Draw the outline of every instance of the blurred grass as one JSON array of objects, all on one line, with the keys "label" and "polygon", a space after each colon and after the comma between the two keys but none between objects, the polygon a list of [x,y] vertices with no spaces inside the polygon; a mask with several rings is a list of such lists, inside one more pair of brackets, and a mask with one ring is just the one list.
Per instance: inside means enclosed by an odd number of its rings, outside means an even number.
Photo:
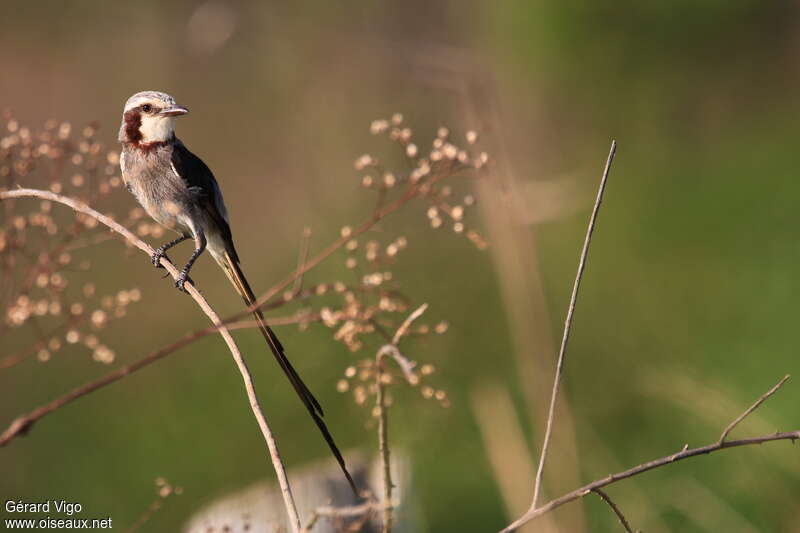
[{"label": "blurred grass", "polygon": [[[422,136],[443,122],[456,127],[468,119],[452,91],[430,81],[430,71],[414,62],[438,46],[461,47],[480,58],[496,80],[510,164],[521,182],[576,175],[588,199],[593,193],[611,137],[620,143],[577,311],[565,386],[576,423],[581,473],[586,480],[692,445],[713,441],[730,419],[704,419],[706,387],[729,390],[731,419],[786,373],[800,374],[794,332],[799,182],[796,178],[798,8],[791,2],[650,2],[598,7],[590,2],[485,4],[408,2],[404,6],[356,2],[345,7],[316,2],[288,5],[230,4],[238,20],[232,38],[211,53],[188,46],[186,24],[198,2],[117,4],[89,1],[75,4],[6,2],[9,17],[0,22],[1,103],[31,125],[50,117],[75,121],[100,120],[109,143],[113,143],[121,104],[135,90],[158,88],[175,94],[193,113],[179,124],[178,135],[211,165],[224,188],[245,270],[261,291],[293,267],[302,227],[311,224],[317,249],[370,210],[373,198],[358,187],[351,161],[361,153],[389,148],[367,135],[368,120],[402,110]],[[111,514],[119,525],[133,523],[154,497],[153,479],[160,475],[186,489],[152,520],[149,530],[174,531],[198,505],[272,473],[238,379],[219,340],[210,338],[48,417],[0,453],[0,497],[22,499],[65,497],[83,503],[85,514]],[[477,252],[462,238],[425,229],[424,211],[419,207],[381,225],[387,233],[407,234],[411,243],[394,272],[411,298],[431,303],[430,315],[451,322],[448,335],[408,343],[407,352],[440,368],[433,379],[448,391],[454,407],[441,411],[412,392],[400,393],[392,412],[391,437],[410,454],[427,531],[492,531],[507,522],[470,404],[470,391],[481,382],[505,382],[524,413],[507,318],[490,255]],[[700,519],[675,499],[684,479],[694,479],[762,531],[791,531],[797,521],[800,462],[796,449],[780,443],[706,457],[655,472],[609,490],[634,525],[649,531],[715,531],[731,519],[710,512]],[[122,360],[131,361],[205,322],[189,301],[169,288],[142,256],[124,261],[116,243],[95,250],[93,278],[106,287],[142,285],[145,297],[128,318],[147,334],[123,328],[113,344]],[[322,401],[340,446],[375,450],[374,430],[363,430],[368,413],[334,391],[335,382],[352,359],[321,327],[302,334],[282,327],[281,335],[301,373]],[[325,449],[253,333],[237,333],[289,466],[326,455]],[[77,353],[0,372],[0,420],[9,421],[17,414],[106,371]],[[532,228],[554,339],[558,338],[588,212],[584,209]],[[797,385],[791,381],[758,412],[777,429],[796,428]],[[238,310],[238,302],[210,261],[201,261],[196,277],[221,313]],[[582,502],[589,531],[618,531],[613,515],[597,501]],[[695,380],[694,412],[675,403],[666,371]],[[115,209],[125,211],[133,202],[122,194]],[[337,259],[322,272],[342,272]],[[537,432],[527,442],[534,452],[540,439]]]}]

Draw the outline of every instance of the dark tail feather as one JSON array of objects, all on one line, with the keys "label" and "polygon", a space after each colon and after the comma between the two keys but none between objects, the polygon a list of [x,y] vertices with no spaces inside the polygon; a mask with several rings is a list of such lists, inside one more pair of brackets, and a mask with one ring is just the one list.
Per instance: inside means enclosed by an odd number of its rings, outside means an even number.
[{"label": "dark tail feather", "polygon": [[[256,309],[252,312],[260,330],[276,359],[316,424],[336,459],[356,496],[359,497],[359,493],[354,481],[346,467],[345,462],[328,429],[322,418],[324,414],[321,406],[299,376],[285,355],[283,347],[275,334],[267,324],[260,309]],[[247,305],[252,305],[257,300],[237,262],[227,252],[219,263]]]}]

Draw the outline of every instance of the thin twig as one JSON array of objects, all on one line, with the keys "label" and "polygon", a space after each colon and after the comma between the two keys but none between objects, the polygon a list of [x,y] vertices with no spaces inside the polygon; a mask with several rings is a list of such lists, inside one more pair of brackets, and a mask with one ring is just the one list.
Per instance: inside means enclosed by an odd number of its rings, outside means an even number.
[{"label": "thin twig", "polygon": [[[207,328],[200,329],[130,365],[72,391],[25,415],[18,417],[0,437],[0,448],[16,436],[24,433],[31,428],[31,424],[43,416],[81,396],[112,383],[129,374],[174,353],[178,348],[183,347],[208,334],[217,331],[216,327],[211,330]],[[272,287],[264,293],[257,303],[247,310],[234,314],[221,322],[226,325],[234,323],[252,312],[249,310],[259,306],[262,310],[281,306],[289,301],[281,299],[268,303],[277,293],[315,267],[354,237],[367,231],[385,217],[399,209],[409,201],[419,195],[419,184],[409,186],[403,196],[393,203],[375,212],[347,237],[337,239],[310,261],[306,261],[287,278]],[[429,184],[432,184],[448,175],[441,175],[430,180]],[[405,371],[402,361],[396,354],[392,354]],[[300,292],[313,295],[313,288]]]},{"label": "thin twig", "polygon": [[718,442],[722,444],[733,429],[779,389],[791,376],[787,374],[771,389],[760,397],[760,398],[730,424],[725,428],[720,437]]},{"label": "thin twig", "polygon": [[[686,445],[678,452],[639,465],[629,469],[592,482],[582,487],[552,500],[541,506],[529,509],[524,515],[502,530],[501,533],[510,533],[533,519],[557,508],[567,503],[581,498],[595,490],[617,482],[675,462],[700,455],[709,454],[720,450],[782,440],[788,440],[793,443],[800,438],[800,430],[786,432],[777,432],[773,434],[730,441],[720,440],[712,444],[697,448],[691,449]],[[778,388],[774,386],[771,391],[764,395],[764,401]],[[749,413],[762,404],[763,400],[757,403]],[[780,385],[787,379],[785,378],[778,384]]]},{"label": "thin twig", "polygon": [[781,432],[762,436],[711,444],[703,447],[691,449],[686,448],[677,453],[660,458],[592,482],[578,489],[554,499],[543,505],[528,511],[520,518],[502,530],[501,533],[511,532],[533,519],[549,512],[565,504],[583,497],[594,490],[637,475],[650,470],[692,457],[711,453],[725,449],[782,440],[789,440],[793,442],[800,439],[800,430]]},{"label": "thin twig", "polygon": [[368,218],[356,227],[347,235],[341,237],[334,241],[312,258],[306,261],[302,267],[297,269],[281,281],[271,287],[261,295],[253,305],[231,317],[230,320],[235,320],[250,313],[256,308],[261,307],[301,276],[313,269],[338,250],[348,242],[371,229],[383,219],[398,210],[438,182],[448,177],[455,175],[458,169],[449,168],[442,173],[432,177],[428,180],[410,184],[400,197],[390,204],[375,209]]},{"label": "thin twig", "polygon": [[417,319],[427,310],[428,304],[424,303],[409,315],[404,321],[401,325],[396,331],[393,337],[392,341],[392,345],[397,346],[403,335],[405,335],[408,330],[414,321]]},{"label": "thin twig", "polygon": [[534,495],[532,500],[531,509],[535,509],[537,504],[541,488],[541,483],[549,445],[555,413],[555,407],[560,387],[565,361],[565,356],[572,324],[573,317],[580,285],[585,267],[592,236],[596,223],[610,169],[616,152],[616,140],[612,142],[587,230],[580,258],[577,272],[566,317],[560,350],[552,390],[545,433],[535,480]]},{"label": "thin twig", "polygon": [[[220,332],[220,327],[212,325],[188,334],[172,343],[152,352],[138,361],[119,368],[99,378],[77,388],[25,414],[18,416],[0,436],[0,447],[4,446],[17,436],[25,435],[39,419],[79,398],[91,393],[135,372],[184,347],[203,337]],[[295,317],[277,317],[269,321],[273,325],[280,325],[296,323],[303,320],[314,321],[319,320],[318,314],[313,316],[301,318]],[[229,330],[247,329],[258,327],[258,323],[254,321],[241,321],[224,325]]]},{"label": "thin twig", "polygon": [[604,491],[599,488],[596,488],[591,490],[594,492],[603,500],[609,505],[618,518],[627,533],[634,533],[624,515],[619,508]]},{"label": "thin twig", "polygon": [[383,493],[383,510],[382,533],[391,533],[393,522],[392,490],[394,486],[391,478],[390,455],[390,450],[388,438],[388,408],[385,397],[385,389],[386,385],[383,380],[384,373],[383,362],[384,357],[389,356],[393,357],[403,371],[409,383],[413,383],[415,378],[413,371],[414,365],[399,352],[398,345],[399,341],[415,320],[419,318],[427,309],[428,304],[424,303],[408,316],[396,331],[391,344],[384,345],[376,354],[376,371],[375,376],[376,390],[376,405],[378,412],[378,420],[379,452],[382,469]]},{"label": "thin twig", "polygon": [[[390,459],[390,450],[388,440],[388,418],[387,407],[385,399],[385,385],[383,382],[383,374],[382,363],[379,358],[377,362],[376,381],[377,390],[376,395],[376,401],[379,417],[378,429],[379,443],[379,452],[382,466],[383,498],[383,502],[391,502],[393,485],[391,476]],[[383,510],[382,533],[391,533],[393,522],[392,505],[386,505]]]},{"label": "thin twig", "polygon": [[[252,411],[258,423],[269,450],[271,459],[278,478],[292,531],[298,532],[301,527],[300,521],[285,471],[276,442],[259,403],[250,372],[232,336],[217,314],[192,284],[187,282],[185,288],[198,305],[220,332],[241,374]],[[50,192],[34,189],[19,189],[8,191],[0,191],[0,200],[16,198],[40,198],[60,203],[95,219],[121,235],[132,244],[150,256],[154,253],[153,249],[120,224],[77,200]],[[162,257],[160,263],[176,280],[180,273],[170,261]]]}]

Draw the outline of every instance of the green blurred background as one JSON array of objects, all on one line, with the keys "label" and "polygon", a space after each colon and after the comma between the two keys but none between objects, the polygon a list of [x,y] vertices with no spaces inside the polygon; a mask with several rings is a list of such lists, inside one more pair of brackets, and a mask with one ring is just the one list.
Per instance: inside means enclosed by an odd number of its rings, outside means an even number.
[{"label": "green blurred background", "polygon": [[[468,222],[487,236],[492,246],[484,253],[450,231],[429,229],[423,205],[415,205],[380,225],[387,235],[407,235],[410,245],[393,271],[410,299],[429,303],[428,321],[448,320],[449,333],[406,343],[407,355],[438,367],[430,383],[447,390],[453,406],[443,410],[414,391],[398,391],[391,415],[391,441],[410,456],[421,531],[492,531],[500,529],[528,503],[557,344],[591,202],[612,137],[620,142],[576,314],[546,495],[553,497],[600,476],[691,446],[714,442],[724,426],[785,374],[800,374],[795,337],[798,193],[796,144],[800,9],[796,2],[523,2],[98,2],[6,2],[0,18],[0,104],[32,128],[49,119],[101,123],[100,138],[113,147],[122,106],[129,95],[144,88],[168,91],[193,112],[179,123],[178,135],[209,164],[222,184],[245,269],[254,287],[263,290],[293,269],[303,226],[313,227],[312,253],[336,237],[340,227],[363,219],[375,202],[359,185],[352,161],[364,151],[381,154],[392,146],[369,135],[368,122],[400,110],[426,145],[438,126],[478,130],[494,161],[490,179],[471,183],[479,203]],[[183,488],[143,529],[174,532],[202,504],[273,474],[236,371],[218,338],[207,338],[136,374],[60,410],[0,451],[0,500],[65,498],[82,503],[86,515],[111,515],[121,529],[140,516],[154,497],[153,479],[160,475]],[[608,489],[635,527],[646,531],[800,531],[800,452],[783,441],[693,459],[616,485]],[[100,292],[136,285],[144,298],[104,335],[123,365],[205,324],[205,318],[138,255],[127,260],[115,241],[86,251],[94,271],[73,276],[75,284],[93,278]],[[278,331],[298,368],[324,405],[340,446],[374,454],[377,442],[368,411],[334,390],[344,368],[356,360],[319,325],[304,333],[287,326]],[[268,415],[291,468],[328,455],[325,447],[253,331],[235,334],[248,358]],[[41,364],[32,359],[0,373],[0,420],[4,426],[15,416],[110,370],[77,348]],[[562,508],[527,531],[620,531],[620,526],[604,504],[590,497]],[[740,428],[737,436],[798,428],[799,386],[791,382]],[[193,275],[223,315],[241,308],[220,272],[205,258]],[[338,256],[312,273],[309,282],[341,277],[343,256]],[[32,339],[21,330],[2,339],[3,351],[16,349]],[[134,200],[119,192],[110,209],[126,213]]]}]

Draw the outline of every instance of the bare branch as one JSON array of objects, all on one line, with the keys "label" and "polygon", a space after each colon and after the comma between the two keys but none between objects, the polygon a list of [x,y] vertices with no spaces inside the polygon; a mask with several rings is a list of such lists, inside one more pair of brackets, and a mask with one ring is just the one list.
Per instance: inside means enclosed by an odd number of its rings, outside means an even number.
[{"label": "bare branch", "polygon": [[599,488],[596,488],[591,490],[594,492],[603,500],[609,505],[618,518],[627,533],[634,533],[625,517],[619,508],[604,491]]},{"label": "bare branch", "polygon": [[391,533],[393,518],[392,492],[393,488],[390,464],[390,451],[388,437],[388,408],[385,397],[385,390],[386,384],[384,380],[383,358],[389,356],[393,357],[403,371],[408,383],[415,384],[417,379],[413,371],[414,363],[401,354],[398,348],[398,343],[413,323],[417,319],[427,310],[428,304],[424,303],[409,315],[397,329],[392,339],[392,343],[385,345],[379,349],[376,355],[376,371],[375,376],[376,390],[376,406],[378,413],[378,420],[379,452],[382,469],[383,491],[383,510],[382,533]]},{"label": "bare branch", "polygon": [[589,223],[580,258],[569,306],[567,312],[550,401],[547,423],[534,485],[534,495],[530,509],[535,509],[537,504],[541,488],[541,483],[549,445],[555,413],[555,407],[560,387],[565,361],[565,356],[578,294],[587,259],[592,236],[596,223],[611,166],[616,152],[616,141],[612,141],[611,147],[606,163]]},{"label": "bare branch", "polygon": [[771,389],[764,394],[751,406],[725,428],[720,437],[718,443],[723,443],[731,431],[765,401],[775,393],[791,376],[787,374]]},{"label": "bare branch", "polygon": [[[217,314],[192,284],[187,282],[185,288],[205,314],[219,330],[241,374],[252,411],[258,423],[269,450],[272,462],[282,491],[284,502],[291,526],[293,531],[297,532],[302,528],[283,464],[281,460],[277,445],[259,403],[250,372],[232,336]],[[120,224],[77,200],[50,192],[34,189],[19,189],[8,191],[0,191],[0,200],[16,198],[40,198],[63,204],[98,221],[123,236],[126,240],[149,256],[155,253],[153,249]],[[162,257],[160,263],[175,279],[180,273],[170,261]]]},{"label": "bare branch", "polygon": [[[560,506],[583,497],[598,489],[617,482],[672,463],[700,455],[708,454],[721,450],[782,440],[788,440],[793,443],[800,438],[800,430],[785,432],[777,432],[773,434],[736,440],[728,441],[721,439],[714,443],[702,447],[690,449],[687,444],[678,452],[639,465],[629,469],[592,482],[571,492],[554,499],[539,507],[529,509],[524,515],[502,530],[501,533],[511,532],[533,519],[555,509]],[[787,375],[774,387],[759,399],[757,403],[745,412],[745,416],[755,410],[779,388],[788,377]],[[731,428],[736,424],[731,424],[726,429]],[[740,415],[737,421],[745,417]]]},{"label": "bare branch", "polygon": [[695,456],[713,453],[720,450],[781,440],[789,440],[793,442],[800,439],[800,430],[787,432],[780,432],[773,434],[738,440],[719,442],[698,448],[690,449],[686,448],[677,453],[657,459],[593,482],[553,500],[535,509],[530,510],[520,518],[502,530],[501,533],[505,533],[513,531],[531,520],[565,504],[580,498],[595,490],[653,469]]},{"label": "bare branch", "polygon": [[[99,378],[73,390],[23,415],[18,416],[0,436],[0,447],[4,446],[15,437],[25,435],[39,419],[79,398],[115,382],[183,348],[201,338],[218,332],[220,327],[213,325],[188,334],[178,340],[152,352],[138,361],[119,368]],[[258,327],[258,323],[254,321],[241,321],[230,323],[225,326],[229,330],[245,329]],[[296,316],[277,317],[270,320],[271,325],[283,325],[296,323],[302,320]],[[319,320],[318,315],[307,317],[303,320]]]},{"label": "bare branch", "polygon": [[393,336],[392,343],[395,346],[397,346],[402,336],[405,335],[408,330],[414,321],[417,319],[427,310],[428,304],[424,303],[407,317],[401,325],[396,331],[395,335]]}]

